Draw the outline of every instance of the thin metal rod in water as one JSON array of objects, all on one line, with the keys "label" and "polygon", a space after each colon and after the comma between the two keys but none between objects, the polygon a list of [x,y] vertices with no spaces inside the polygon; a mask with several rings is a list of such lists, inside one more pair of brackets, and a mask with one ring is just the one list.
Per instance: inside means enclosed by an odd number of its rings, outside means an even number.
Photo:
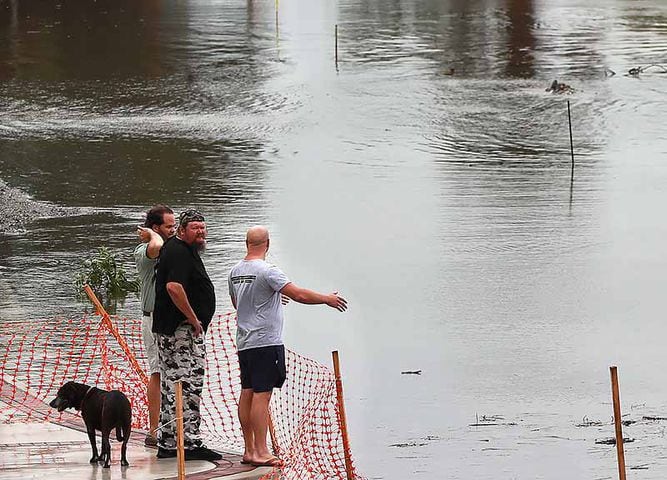
[{"label": "thin metal rod in water", "polygon": [[572,128],[570,108],[570,103],[568,99],[567,104],[568,113],[569,131],[571,151],[571,183],[573,182],[574,174],[574,160],[573,143]]},{"label": "thin metal rod in water", "polygon": [[337,67],[338,61],[338,26],[336,23],[335,28],[335,61]]},{"label": "thin metal rod in water", "polygon": [[344,404],[343,393],[342,379],[341,379],[339,358],[338,351],[333,351],[332,353],[336,386],[337,396],[338,415],[342,437],[344,453],[344,458],[346,470],[347,480],[354,480],[354,475],[350,451],[349,437],[348,437],[346,417]]},{"label": "thin metal rod in water", "polygon": [[620,397],[619,390],[617,368],[615,365],[610,367],[612,390],[613,404],[617,452],[619,480],[626,480],[624,452],[621,417]]}]

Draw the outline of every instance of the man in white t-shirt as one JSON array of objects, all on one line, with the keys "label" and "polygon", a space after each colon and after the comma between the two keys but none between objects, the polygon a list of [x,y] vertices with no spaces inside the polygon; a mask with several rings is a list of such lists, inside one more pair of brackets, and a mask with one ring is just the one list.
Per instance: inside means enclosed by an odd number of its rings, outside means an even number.
[{"label": "man in white t-shirt", "polygon": [[271,454],[266,443],[269,414],[269,405],[273,388],[281,388],[286,378],[285,354],[282,336],[283,326],[283,316],[282,295],[302,304],[325,304],[342,312],[347,309],[347,301],[335,292],[327,295],[296,286],[278,267],[268,264],[265,260],[269,245],[269,232],[264,226],[256,226],[249,229],[246,236],[247,256],[233,267],[228,277],[230,298],[237,311],[237,346],[240,366],[242,391],[240,396],[238,413],[243,433],[245,449],[242,462],[256,466],[280,466],[282,462]]},{"label": "man in white t-shirt", "polygon": [[165,240],[173,236],[176,230],[175,217],[172,209],[164,205],[156,205],[147,212],[144,225],[139,227],[137,231],[142,243],[136,246],[134,253],[135,261],[141,286],[140,293],[142,308],[142,336],[149,369],[149,382],[147,392],[147,396],[149,412],[149,433],[145,439],[145,445],[150,447],[157,446],[156,431],[159,419],[161,394],[160,385],[160,372],[157,347],[155,334],[152,333],[152,317],[155,300],[155,268],[160,251]]}]

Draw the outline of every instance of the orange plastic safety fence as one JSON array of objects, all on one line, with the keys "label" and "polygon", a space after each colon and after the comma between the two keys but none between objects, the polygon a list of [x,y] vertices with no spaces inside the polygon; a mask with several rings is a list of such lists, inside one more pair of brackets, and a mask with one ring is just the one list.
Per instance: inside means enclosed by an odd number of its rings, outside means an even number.
[{"label": "orange plastic safety fence", "polygon": [[[145,380],[146,362],[141,334],[141,321],[110,316],[111,326],[97,318],[84,317],[76,320],[53,320],[21,325],[21,331],[16,331],[16,323],[0,324],[0,401],[8,406],[0,414],[0,423],[46,421],[66,423],[74,416],[69,412],[58,412],[47,405],[62,384],[72,380],[106,389],[122,390],[132,402],[133,428],[146,430],[148,423]],[[286,350],[287,379],[282,389],[275,391],[271,404],[271,412],[275,441],[273,448],[285,462],[285,466],[266,475],[265,479],[348,479],[345,464],[345,453],[338,415],[334,373],[328,368],[288,350]],[[236,318],[231,313],[215,318],[206,335],[207,371],[202,400],[202,430],[209,445],[227,451],[242,452],[243,439],[237,415],[238,400],[240,393],[239,369],[235,345]],[[352,464],[351,478],[361,479]]]},{"label": "orange plastic safety fence", "polygon": [[131,366],[127,356],[130,351],[145,366],[143,345],[140,339],[141,323],[123,318],[113,320],[121,335],[127,342],[126,350],[122,349],[104,324],[97,317],[76,319],[57,319],[53,321],[39,321],[28,325],[20,323],[21,331],[15,331],[19,325],[15,323],[2,324],[0,331],[0,343],[5,350],[0,365],[0,400],[9,406],[0,416],[2,422],[27,421],[61,421],[69,415],[43,406],[56,396],[59,387],[68,380],[76,381],[108,390],[115,389],[123,391],[129,397],[133,411],[133,428],[144,429],[148,423],[145,382]]}]

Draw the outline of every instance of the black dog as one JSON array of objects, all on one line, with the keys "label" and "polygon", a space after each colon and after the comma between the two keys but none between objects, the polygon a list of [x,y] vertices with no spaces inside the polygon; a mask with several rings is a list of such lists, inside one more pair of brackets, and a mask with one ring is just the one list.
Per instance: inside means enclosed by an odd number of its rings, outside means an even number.
[{"label": "black dog", "polygon": [[[109,392],[83,384],[70,381],[59,388],[56,398],[48,404],[60,412],[67,408],[74,408],[81,411],[81,415],[86,426],[93,453],[89,463],[104,462],[104,468],[109,468],[111,453],[109,438],[111,430],[115,427],[117,440],[122,441],[121,458],[121,465],[128,466],[126,455],[127,443],[130,437],[131,427],[131,404],[127,398],[122,392],[115,390]],[[102,431],[101,455],[98,457],[95,435],[96,430]]]}]

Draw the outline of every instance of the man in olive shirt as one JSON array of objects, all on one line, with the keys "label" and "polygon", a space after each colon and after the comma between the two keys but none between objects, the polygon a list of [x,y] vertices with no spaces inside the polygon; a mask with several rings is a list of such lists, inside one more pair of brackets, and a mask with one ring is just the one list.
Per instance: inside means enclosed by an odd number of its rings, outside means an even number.
[{"label": "man in olive shirt", "polygon": [[157,334],[161,376],[161,388],[162,396],[160,418],[161,429],[158,438],[158,458],[171,458],[176,456],[175,420],[175,383],[181,380],[183,391],[183,411],[185,460],[220,460],[222,456],[204,446],[200,432],[200,400],[202,392],[206,365],[204,335],[213,316],[216,302],[214,288],[199,254],[206,244],[206,224],[202,214],[194,210],[188,210],[180,215],[177,236],[167,240],[161,250],[156,272],[156,297],[153,318],[153,332]]},{"label": "man in olive shirt", "polygon": [[145,439],[145,446],[157,446],[156,431],[158,424],[160,408],[160,371],[156,336],[152,331],[152,320],[155,298],[155,268],[159,254],[165,240],[173,236],[176,229],[174,213],[170,208],[164,205],[155,205],[147,212],[144,227],[139,227],[137,232],[142,242],[134,249],[134,255],[141,286],[140,295],[142,307],[142,335],[149,371],[149,380],[147,392],[149,415],[149,433]]}]

